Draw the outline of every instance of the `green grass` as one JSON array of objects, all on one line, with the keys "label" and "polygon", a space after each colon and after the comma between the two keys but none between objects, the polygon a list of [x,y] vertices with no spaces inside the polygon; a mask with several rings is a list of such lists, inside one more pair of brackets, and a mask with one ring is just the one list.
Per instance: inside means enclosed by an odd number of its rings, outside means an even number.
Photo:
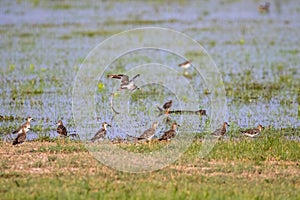
[{"label": "green grass", "polygon": [[[2,157],[0,161],[0,194],[3,199],[136,199],[261,199],[300,199],[300,177],[299,173],[300,167],[300,142],[287,140],[277,134],[262,134],[261,138],[251,139],[246,138],[219,140],[209,155],[203,159],[198,156],[202,145],[201,139],[196,139],[184,154],[174,163],[163,169],[152,172],[134,174],[117,171],[109,168],[100,163],[89,154],[82,143],[69,140],[49,140],[45,138],[38,141],[28,142],[21,146],[13,147],[9,144],[0,143],[0,149]],[[154,151],[166,144],[155,142],[154,143],[124,144],[126,143],[116,144],[125,149],[136,152],[145,152]]]}]

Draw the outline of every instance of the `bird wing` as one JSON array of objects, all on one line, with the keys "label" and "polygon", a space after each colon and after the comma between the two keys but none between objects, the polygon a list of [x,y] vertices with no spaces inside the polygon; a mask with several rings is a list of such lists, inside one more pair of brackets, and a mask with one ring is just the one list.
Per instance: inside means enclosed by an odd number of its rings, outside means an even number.
[{"label": "bird wing", "polygon": [[166,131],[159,140],[167,140],[173,138],[175,135],[175,131],[173,130],[168,130],[170,131]]},{"label": "bird wing", "polygon": [[144,131],[144,133],[138,138],[145,139],[153,135],[154,134],[154,130],[151,128],[148,129]]},{"label": "bird wing", "polygon": [[22,133],[20,131],[24,128],[28,127],[27,126],[27,123],[26,122],[24,123],[20,126],[19,127],[19,128],[12,132],[13,134],[20,133]]},{"label": "bird wing", "polygon": [[250,129],[245,131],[242,133],[249,135],[255,135],[259,133],[259,130],[257,129]]},{"label": "bird wing", "polygon": [[216,130],[210,135],[218,136],[221,135],[222,129],[220,128]]},{"label": "bird wing", "polygon": [[140,76],[140,74],[138,74],[134,76],[130,81],[131,82],[133,82],[136,78]]},{"label": "bird wing", "polygon": [[18,135],[13,142],[13,145],[19,144],[24,142],[26,138],[26,134],[24,133],[22,133]]},{"label": "bird wing", "polygon": [[113,74],[111,75],[107,75],[108,79],[109,78],[121,79],[123,75],[124,74],[116,74],[118,75]]},{"label": "bird wing", "polygon": [[178,66],[182,66],[190,63],[190,61],[186,61],[184,62],[179,64]]}]

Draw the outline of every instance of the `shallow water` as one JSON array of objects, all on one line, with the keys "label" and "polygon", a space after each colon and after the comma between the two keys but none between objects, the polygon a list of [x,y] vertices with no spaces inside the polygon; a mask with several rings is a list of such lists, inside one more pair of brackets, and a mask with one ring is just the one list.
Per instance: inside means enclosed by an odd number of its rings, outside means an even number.
[{"label": "shallow water", "polygon": [[[0,120],[1,133],[8,133],[24,121],[29,114],[37,120],[33,124],[33,130],[28,137],[33,138],[43,135],[56,136],[56,122],[61,118],[70,130],[75,130],[72,112],[72,94],[74,79],[81,63],[96,45],[115,34],[128,29],[153,26],[169,28],[182,32],[199,42],[211,56],[222,75],[227,94],[228,111],[224,120],[241,127],[253,127],[260,123],[266,126],[270,125],[276,128],[292,127],[298,128],[300,124],[299,118],[300,84],[299,56],[300,6],[297,1],[272,1],[270,13],[261,14],[257,10],[258,1],[216,1],[210,2],[192,1],[187,3],[182,1],[173,1],[167,4],[159,1],[150,2],[132,1],[108,2],[90,1],[86,4],[80,1],[66,1],[62,3],[54,1],[6,1],[0,2],[0,46],[1,85],[0,89],[1,100],[0,116],[14,116],[15,120]],[[137,100],[131,95],[129,105],[131,113],[131,118],[119,116],[114,119],[115,127],[110,130],[110,137],[121,136],[128,134],[137,135],[150,126],[153,120],[162,121],[163,117],[157,119],[156,106],[161,106],[165,101],[177,98],[163,89],[148,98],[141,97]],[[177,71],[175,77],[182,79],[184,72],[176,67],[183,59],[163,51],[136,51],[123,56],[109,66],[107,73],[126,72],[138,65],[153,62],[163,64]],[[111,122],[113,115],[108,108],[110,93],[118,88],[119,81],[106,79],[105,75],[98,80],[105,85],[104,91],[99,91],[96,96],[97,108],[93,121],[85,122],[97,129],[103,121]],[[210,114],[210,94],[206,93],[206,87],[201,77],[191,67],[187,72],[193,75],[189,81],[197,88],[196,93],[200,97],[198,104],[193,110],[206,109]],[[200,131],[205,119],[195,116],[176,116],[171,118],[184,124],[183,129]],[[185,56],[190,59],[195,59],[196,54],[189,52]],[[162,124],[159,128],[159,134],[169,127]],[[179,109],[182,105],[175,101],[172,108]],[[142,91],[150,90],[152,86],[142,86]],[[248,83],[258,84],[249,90]],[[116,97],[116,105],[124,103]],[[94,133],[78,133],[89,137]],[[107,49],[107,53],[113,53],[114,49]],[[98,90],[98,81],[95,85],[95,90]],[[143,79],[136,81],[142,85]]]}]

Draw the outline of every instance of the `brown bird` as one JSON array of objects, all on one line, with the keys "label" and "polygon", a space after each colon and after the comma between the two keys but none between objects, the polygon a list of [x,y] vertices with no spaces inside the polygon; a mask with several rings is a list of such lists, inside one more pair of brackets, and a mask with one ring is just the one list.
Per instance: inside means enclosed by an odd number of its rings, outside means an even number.
[{"label": "brown bird", "polygon": [[171,107],[172,107],[172,100],[171,100],[167,102],[163,105],[163,109],[165,109],[166,113],[166,115],[168,115]]},{"label": "brown bird", "polygon": [[152,139],[155,134],[156,129],[158,124],[158,122],[154,122],[152,125],[152,127],[144,131],[142,135],[139,137],[138,136],[138,140],[143,140],[145,139],[149,141]]},{"label": "brown bird", "polygon": [[226,122],[224,122],[221,128],[220,128],[216,130],[212,133],[210,134],[218,138],[222,137],[226,132],[226,130],[227,126],[231,126]]},{"label": "brown bird", "polygon": [[265,4],[260,4],[258,7],[258,11],[262,13],[268,13],[270,8],[270,3],[268,2],[263,3]]},{"label": "brown bird", "polygon": [[258,128],[249,129],[240,131],[243,133],[243,134],[249,137],[253,138],[259,135],[264,128],[260,123],[257,127]]},{"label": "brown bird", "polygon": [[65,126],[63,124],[62,120],[59,120],[57,124],[58,125],[57,130],[57,132],[60,136],[67,137],[67,130]]},{"label": "brown bird", "polygon": [[109,78],[121,79],[120,90],[125,89],[132,91],[136,90],[134,89],[140,89],[135,85],[134,81],[136,78],[140,76],[140,74],[135,75],[132,79],[129,80],[129,77],[127,75],[123,74],[120,74],[116,75],[107,75],[108,79]]},{"label": "brown bird", "polygon": [[103,140],[105,138],[107,130],[107,126],[111,126],[110,127],[112,126],[106,122],[103,122],[102,125],[102,127],[95,135],[91,140],[93,142],[97,141],[98,140]]},{"label": "brown bird", "polygon": [[180,67],[184,69],[188,69],[191,65],[192,60],[188,61],[186,61],[178,65]]},{"label": "brown bird", "polygon": [[21,129],[21,133],[19,133],[15,139],[12,144],[15,145],[23,143],[26,139],[26,127],[24,127]]},{"label": "brown bird", "polygon": [[170,140],[175,137],[177,128],[177,126],[179,126],[181,125],[178,125],[176,122],[172,124],[171,129],[165,132],[164,133],[161,137],[160,139],[159,137],[159,141],[166,140]]},{"label": "brown bird", "polygon": [[18,133],[22,133],[24,131],[22,130],[23,128],[26,134],[29,130],[30,128],[30,122],[35,120],[31,119],[33,118],[31,117],[30,116],[26,118],[26,122],[19,127],[19,128],[12,132],[14,134]]}]

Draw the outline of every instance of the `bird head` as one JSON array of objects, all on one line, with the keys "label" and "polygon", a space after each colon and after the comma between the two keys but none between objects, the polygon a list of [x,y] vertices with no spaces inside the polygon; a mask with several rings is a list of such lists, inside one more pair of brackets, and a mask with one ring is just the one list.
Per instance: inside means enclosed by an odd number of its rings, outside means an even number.
[{"label": "bird head", "polygon": [[34,121],[32,117],[28,116],[26,120],[29,122],[32,121]]}]

